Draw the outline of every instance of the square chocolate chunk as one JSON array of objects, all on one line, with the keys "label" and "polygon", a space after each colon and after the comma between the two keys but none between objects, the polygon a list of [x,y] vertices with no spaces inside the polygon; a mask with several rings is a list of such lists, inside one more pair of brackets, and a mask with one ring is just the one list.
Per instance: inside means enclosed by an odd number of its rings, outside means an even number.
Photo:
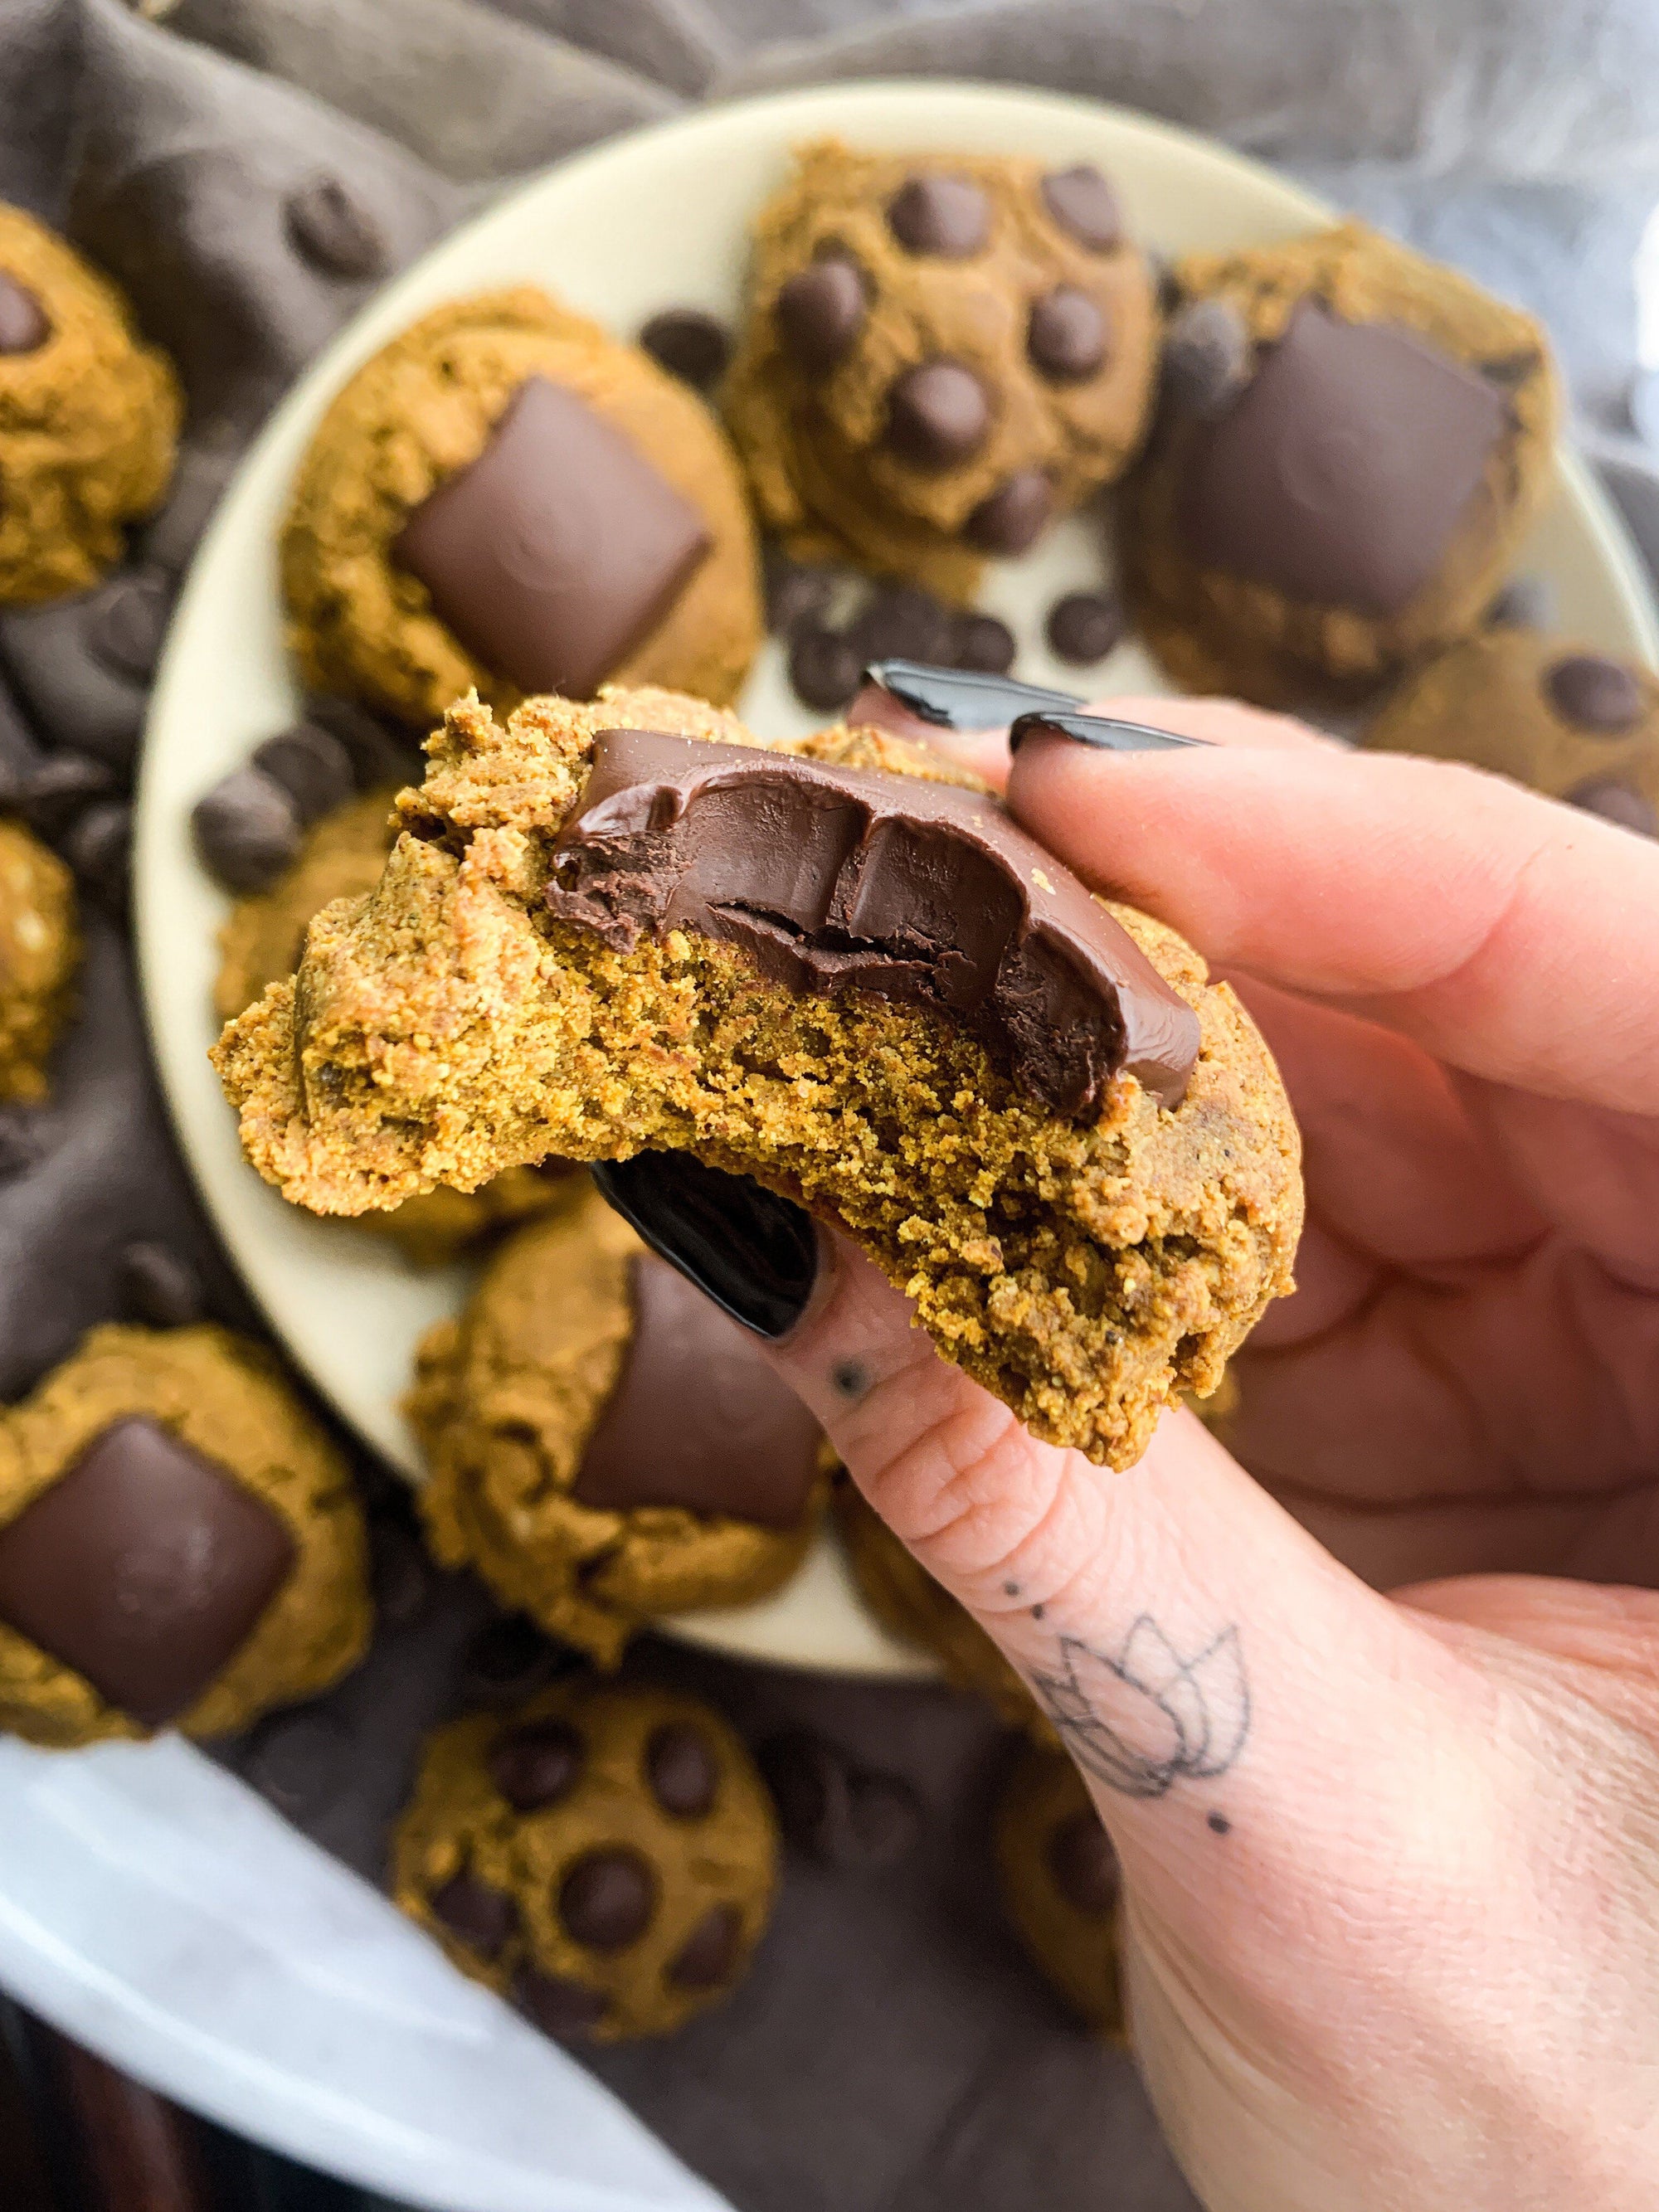
[{"label": "square chocolate chunk", "polygon": [[710,535],[698,510],[617,429],[572,392],[538,375],[521,386],[477,460],[441,485],[410,515],[392,547],[393,558],[426,584],[436,614],[475,658],[528,693],[556,692],[587,698],[659,623],[709,549]]}]

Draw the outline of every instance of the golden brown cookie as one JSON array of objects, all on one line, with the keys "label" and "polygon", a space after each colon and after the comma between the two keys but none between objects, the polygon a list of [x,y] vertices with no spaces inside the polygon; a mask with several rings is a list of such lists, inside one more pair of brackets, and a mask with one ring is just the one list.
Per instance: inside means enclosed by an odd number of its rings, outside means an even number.
[{"label": "golden brown cookie", "polygon": [[459,1321],[441,1324],[423,1340],[409,1413],[430,1462],[420,1499],[433,1550],[448,1565],[472,1564],[504,1601],[611,1667],[643,1621],[675,1612],[752,1602],[786,1582],[803,1560],[822,1496],[826,1454],[817,1426],[761,1358],[754,1338],[649,1252],[591,1188],[559,1215],[522,1230],[495,1255]]},{"label": "golden brown cookie", "polygon": [[1048,523],[1117,475],[1141,441],[1152,386],[1158,326],[1153,283],[1144,258],[1125,236],[1112,190],[1097,171],[1009,157],[858,153],[831,139],[803,149],[790,182],[758,217],[743,338],[724,392],[726,417],[746,464],[763,520],[802,559],[847,557],[962,601],[971,599],[984,559],[1023,552]]},{"label": "golden brown cookie", "polygon": [[1509,568],[1552,477],[1558,379],[1540,325],[1462,276],[1352,222],[1279,245],[1188,258],[1176,265],[1161,404],[1152,438],[1123,504],[1122,555],[1127,589],[1143,636],[1187,690],[1230,691],[1270,706],[1358,690],[1476,625]]},{"label": "golden brown cookie", "polygon": [[1370,725],[1364,740],[1370,748],[1464,762],[1503,775],[1650,837],[1659,835],[1659,677],[1637,664],[1516,629],[1498,628],[1450,648],[1408,674]]},{"label": "golden brown cookie", "polygon": [[73,880],[67,866],[20,823],[0,817],[0,1100],[36,1101],[46,1093],[46,1064],[70,1009],[81,951]]},{"label": "golden brown cookie", "polygon": [[0,204],[0,603],[31,604],[88,589],[122,556],[124,526],[159,506],[172,473],[182,406],[177,380],[164,355],[139,340],[123,295],[59,238],[19,208]]},{"label": "golden brown cookie", "polygon": [[21,1403],[0,1413],[0,1728],[54,1749],[177,1726],[192,1737],[216,1737],[246,1727],[264,1711],[318,1694],[353,1667],[367,1646],[372,1622],[362,1515],[345,1463],[259,1346],[207,1325],[162,1332],[112,1325],[97,1329]]},{"label": "golden brown cookie", "polygon": [[[476,705],[453,710],[378,891],[314,923],[302,969],[229,1025],[216,1054],[250,1159],[293,1200],[319,1212],[362,1213],[444,1181],[464,1188],[546,1150],[594,1159],[672,1147],[756,1179],[844,1227],[913,1298],[935,1342],[1042,1435],[1119,1467],[1137,1457],[1161,1408],[1182,1389],[1206,1390],[1271,1297],[1286,1291],[1301,1215],[1298,1139],[1274,1065],[1240,1004],[1179,938],[1145,916],[1097,901],[986,799],[945,781],[938,759],[866,730],[763,749],[732,720],[668,694],[618,693],[592,707],[535,701],[502,726]],[[650,900],[688,884],[715,902],[695,926],[633,925],[586,902]],[[833,900],[850,854],[878,854],[857,894],[858,927],[796,916],[801,898]],[[695,877],[648,860],[655,822],[716,840]],[[634,762],[656,731],[686,788],[638,781]],[[605,812],[586,811],[592,762],[604,758]],[[882,832],[860,841],[860,809],[881,809]]]},{"label": "golden brown cookie", "polygon": [[735,696],[761,640],[757,549],[735,458],[702,402],[644,355],[528,286],[453,303],[428,315],[359,369],[323,418],[301,469],[282,540],[282,570],[293,647],[313,687],[359,699],[424,728],[469,689],[505,710],[530,692],[561,688],[586,697],[605,679],[678,684],[721,702]]},{"label": "golden brown cookie", "polygon": [[1023,1747],[994,1814],[993,1844],[1005,1907],[1025,1948],[1065,2002],[1086,2024],[1116,2042],[1127,2037],[1119,1953],[1120,1880],[1115,1854],[1076,1765],[1064,1751],[1034,1743]]},{"label": "golden brown cookie", "polygon": [[400,1906],[437,1939],[459,1968],[511,1999],[537,2026],[562,2039],[611,2042],[669,2033],[727,1993],[741,1978],[769,1917],[778,1880],[777,1826],[769,1797],[742,1742],[722,1717],[700,1701],[662,1688],[570,1681],[546,1692],[510,1718],[478,1715],[429,1737],[416,1793],[394,1838],[394,1891]]}]

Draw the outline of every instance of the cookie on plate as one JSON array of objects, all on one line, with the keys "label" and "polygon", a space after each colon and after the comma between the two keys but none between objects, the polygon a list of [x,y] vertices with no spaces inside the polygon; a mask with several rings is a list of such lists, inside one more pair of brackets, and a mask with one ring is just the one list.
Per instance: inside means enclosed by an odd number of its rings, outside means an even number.
[{"label": "cookie on plate", "polygon": [[1509,570],[1550,480],[1558,408],[1557,378],[1540,326],[1461,276],[1352,222],[1280,245],[1188,258],[1175,266],[1160,407],[1150,447],[1128,489],[1122,518],[1122,561],[1132,605],[1145,639],[1187,690],[1233,692],[1271,706],[1363,690],[1421,653],[1474,629]]},{"label": "cookie on plate", "polygon": [[46,1065],[70,1009],[81,950],[72,875],[64,862],[20,823],[0,817],[0,1100],[36,1101],[46,1095]]},{"label": "cookie on plate", "polygon": [[64,241],[22,210],[0,203],[0,604],[29,605],[90,589],[123,556],[124,526],[159,506],[172,473],[181,411],[178,380],[163,355],[138,338],[123,295]]},{"label": "cookie on plate", "polygon": [[249,1158],[295,1202],[341,1214],[385,1207],[440,1181],[464,1188],[547,1150],[592,1160],[674,1148],[757,1180],[843,1227],[911,1297],[936,1343],[1042,1436],[1118,1467],[1138,1456],[1162,1407],[1182,1390],[1206,1391],[1271,1298],[1285,1291],[1302,1212],[1298,1139],[1273,1061],[1237,1000],[1179,938],[1147,917],[1094,898],[963,771],[872,729],[764,747],[731,717],[667,693],[617,692],[591,706],[533,701],[502,726],[475,702],[453,709],[377,892],[314,923],[302,969],[228,1026],[216,1052]]},{"label": "cookie on plate", "polygon": [[1364,742],[1370,748],[1463,761],[1511,778],[1646,836],[1659,836],[1659,677],[1634,663],[1514,628],[1502,626],[1449,649],[1407,675],[1367,729]]},{"label": "cookie on plate", "polygon": [[1145,258],[1127,238],[1112,187],[1097,170],[1010,157],[866,153],[829,140],[802,149],[792,179],[757,219],[744,337],[725,389],[726,416],[746,463],[763,522],[803,558],[845,557],[963,601],[971,599],[985,557],[1023,553],[1048,522],[1118,474],[1142,438],[1155,375],[1158,322],[1154,283]]},{"label": "cookie on plate", "polygon": [[428,1740],[416,1790],[394,1838],[394,1893],[402,1908],[437,1938],[457,1966],[509,1999],[538,2026],[558,2039],[611,2042],[670,2033],[727,1993],[741,1978],[769,1917],[778,1881],[778,1829],[769,1796],[744,1745],[723,1718],[702,1702],[663,1688],[573,1680],[554,1686],[510,1717],[482,1714],[440,1730]]},{"label": "cookie on plate", "polygon": [[0,1728],[52,1748],[173,1728],[201,1738],[239,1731],[270,1708],[318,1695],[352,1668],[366,1648],[372,1623],[362,1517],[344,1462],[260,1347],[209,1325],[161,1332],[116,1325],[98,1328],[21,1404],[0,1413]]},{"label": "cookie on plate", "polygon": [[496,1255],[459,1320],[438,1325],[422,1342],[409,1413],[430,1464],[420,1501],[433,1549],[447,1564],[474,1565],[501,1599],[606,1666],[615,1666],[630,1635],[648,1619],[676,1612],[751,1602],[781,1585],[803,1561],[823,1487],[828,1451],[815,1422],[761,1358],[754,1338],[649,1251],[590,1187],[558,1215],[523,1229]]},{"label": "cookie on plate", "polygon": [[1074,1762],[1060,1749],[1032,1742],[1023,1747],[994,1813],[993,1844],[1005,1908],[1028,1952],[1066,2004],[1085,2023],[1115,2042],[1127,2035],[1119,1954],[1120,1878],[1115,1853]]},{"label": "cookie on plate", "polygon": [[359,699],[423,728],[470,689],[503,710],[529,694],[555,690],[587,697],[606,679],[679,684],[720,702],[735,696],[762,638],[757,546],[735,458],[702,401],[645,355],[531,287],[458,301],[430,313],[360,368],[324,416],[302,466],[282,538],[282,573],[292,645],[313,688]]}]

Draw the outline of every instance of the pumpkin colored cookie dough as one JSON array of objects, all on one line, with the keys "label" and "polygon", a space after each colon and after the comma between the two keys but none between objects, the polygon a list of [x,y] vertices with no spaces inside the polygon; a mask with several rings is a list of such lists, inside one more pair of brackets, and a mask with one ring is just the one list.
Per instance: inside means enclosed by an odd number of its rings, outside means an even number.
[{"label": "pumpkin colored cookie dough", "polygon": [[1023,1747],[993,1814],[993,1846],[1005,1907],[1028,1953],[1068,2007],[1087,2025],[1115,2042],[1126,2040],[1127,2030],[1120,1963],[1119,1920],[1121,1888],[1116,1855],[1076,1765],[1065,1752],[1035,1742]]},{"label": "pumpkin colored cookie dough", "polygon": [[81,949],[73,879],[64,863],[19,823],[0,817],[0,1100],[35,1101],[46,1096],[47,1060],[70,1010]]}]

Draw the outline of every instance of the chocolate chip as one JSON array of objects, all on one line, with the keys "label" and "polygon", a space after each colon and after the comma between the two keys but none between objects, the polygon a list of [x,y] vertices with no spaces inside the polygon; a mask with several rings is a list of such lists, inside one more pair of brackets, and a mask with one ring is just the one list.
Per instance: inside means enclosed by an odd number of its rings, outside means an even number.
[{"label": "chocolate chip", "polygon": [[626,1948],[640,1936],[649,1923],[655,1904],[655,1879],[647,1863],[635,1851],[624,1847],[602,1847],[585,1852],[568,1869],[559,1889],[558,1911],[562,1924],[574,1941],[591,1949],[611,1953]]},{"label": "chocolate chip", "polygon": [[293,861],[300,848],[301,826],[291,794],[259,769],[246,766],[221,780],[196,804],[191,818],[197,849],[205,866],[224,886],[240,894],[265,890]]},{"label": "chocolate chip", "polygon": [[1050,216],[1060,228],[1091,252],[1105,252],[1119,244],[1122,236],[1121,213],[1115,193],[1101,172],[1091,165],[1079,164],[1063,171],[1048,173],[1042,181],[1042,194]]},{"label": "chocolate chip", "polygon": [[951,624],[948,611],[927,592],[911,584],[880,584],[849,627],[846,635],[862,665],[890,659],[903,659],[926,663],[939,663],[948,653]]},{"label": "chocolate chip", "polygon": [[1115,1853],[1102,1823],[1092,1812],[1085,1810],[1070,1816],[1052,1832],[1046,1855],[1049,1871],[1062,1897],[1079,1912],[1091,1917],[1103,1917],[1115,1908],[1120,1886]]},{"label": "chocolate chip", "polygon": [[489,1771],[498,1792],[520,1813],[541,1810],[558,1802],[574,1785],[584,1765],[585,1748],[582,1738],[574,1726],[551,1717],[516,1729],[497,1740],[489,1756]]},{"label": "chocolate chip", "polygon": [[34,1119],[27,1110],[8,1103],[0,1103],[0,1185],[18,1179],[30,1169],[40,1157],[41,1149],[39,1129]]},{"label": "chocolate chip", "polygon": [[742,1911],[730,1903],[712,1906],[668,1965],[665,1977],[672,1986],[702,1991],[719,1987],[729,1979],[741,1948],[744,1927]]},{"label": "chocolate chip", "polygon": [[575,1654],[549,1638],[526,1615],[512,1613],[490,1621],[474,1636],[464,1656],[459,1688],[465,1702],[499,1706],[517,1705],[561,1676],[574,1671],[580,1663]]},{"label": "chocolate chip", "polygon": [[123,1313],[132,1321],[151,1328],[167,1329],[185,1327],[203,1319],[204,1291],[200,1275],[191,1262],[172,1246],[161,1241],[142,1240],[128,1243],[120,1253],[116,1273],[117,1294]]},{"label": "chocolate chip", "polygon": [[1243,315],[1230,301],[1212,297],[1191,302],[1173,316],[1166,329],[1161,363],[1163,396],[1167,404],[1178,412],[1207,421],[1219,415],[1244,388],[1250,376],[1251,345]]},{"label": "chocolate chip", "polygon": [[303,720],[328,732],[346,749],[358,787],[365,791],[386,786],[420,781],[425,766],[421,753],[407,732],[387,725],[355,701],[325,695],[313,695],[306,701]]},{"label": "chocolate chip", "polygon": [[129,895],[133,810],[126,801],[112,799],[94,802],[78,816],[62,837],[61,850],[82,888],[93,894],[109,912],[118,915],[125,910]]},{"label": "chocolate chip", "polygon": [[1547,630],[1554,625],[1557,616],[1557,594],[1549,579],[1536,574],[1520,576],[1511,580],[1495,598],[1487,610],[1486,620],[1491,626],[1523,629]]},{"label": "chocolate chip", "polygon": [[433,1594],[434,1579],[430,1561],[417,1538],[398,1521],[381,1517],[373,1522],[370,1528],[371,1579],[376,1621],[381,1628],[410,1628],[424,1615]]},{"label": "chocolate chip", "polygon": [[285,227],[291,244],[304,260],[325,275],[360,282],[385,275],[391,263],[384,232],[354,200],[338,178],[323,175],[290,192],[284,205]]},{"label": "chocolate chip", "polygon": [[520,1916],[512,1898],[483,1881],[465,1867],[435,1893],[429,1900],[432,1912],[446,1928],[485,1960],[496,1959],[518,1931]]},{"label": "chocolate chip", "polygon": [[1583,653],[1567,656],[1552,664],[1544,672],[1541,684],[1550,704],[1563,719],[1578,727],[1612,736],[1629,732],[1644,719],[1644,707],[1643,690],[1634,672],[1620,662],[1599,654]]},{"label": "chocolate chip", "polygon": [[1123,638],[1127,623],[1120,603],[1101,593],[1079,592],[1064,595],[1050,608],[1045,627],[1048,641],[1057,657],[1076,665],[1093,665],[1104,659]]},{"label": "chocolate chip", "polygon": [[868,306],[866,276],[859,264],[842,249],[823,252],[809,267],[789,278],[777,294],[773,312],[781,341],[798,367],[808,376],[820,376],[832,369],[853,347],[863,325]]},{"label": "chocolate chip", "polygon": [[801,621],[827,617],[836,591],[836,574],[831,568],[795,563],[774,544],[763,548],[763,564],[767,624],[772,634],[787,636]]},{"label": "chocolate chip", "polygon": [[356,787],[351,759],[338,738],[316,723],[302,722],[261,743],[252,755],[252,765],[278,784],[290,797],[302,824],[308,824],[347,802]]},{"label": "chocolate chip", "polygon": [[1058,286],[1033,302],[1028,323],[1027,349],[1030,359],[1041,374],[1056,382],[1078,382],[1094,375],[1106,357],[1107,325],[1104,311],[1092,296],[1075,286]]},{"label": "chocolate chip", "polygon": [[94,801],[107,797],[115,788],[115,776],[102,763],[74,752],[58,750],[27,772],[20,782],[15,801],[19,814],[38,835],[52,842],[62,837],[72,822]]},{"label": "chocolate chip", "polygon": [[890,1865],[908,1853],[921,1834],[921,1808],[914,1791],[900,1777],[857,1766],[839,1747],[811,1729],[792,1729],[772,1737],[759,1748],[758,1761],[775,1798],[784,1833],[793,1846],[820,1863],[849,1869]]},{"label": "chocolate chip", "polygon": [[732,353],[732,337],[726,325],[713,314],[699,309],[677,308],[662,311],[647,320],[640,332],[639,344],[668,373],[702,393],[711,392],[725,373]]},{"label": "chocolate chip", "polygon": [[1566,795],[1570,804],[1647,837],[1659,836],[1659,817],[1651,801],[1642,793],[1613,779],[1595,779],[1580,784]]},{"label": "chocolate chip", "polygon": [[817,711],[834,712],[848,703],[860,688],[863,664],[858,653],[847,638],[820,623],[807,621],[799,625],[790,641],[787,665],[790,685],[803,704]]},{"label": "chocolate chip", "polygon": [[52,326],[36,295],[8,273],[0,270],[0,356],[26,356],[38,350],[50,336]]},{"label": "chocolate chip", "polygon": [[1034,469],[1016,472],[973,508],[963,527],[963,537],[980,551],[996,557],[1012,557],[1027,550],[1044,530],[1053,513],[1054,494],[1051,482],[1042,471]]},{"label": "chocolate chip", "polygon": [[890,389],[884,441],[890,451],[908,465],[932,473],[942,472],[970,458],[983,442],[992,423],[991,403],[979,378],[963,363],[939,356],[904,371]]},{"label": "chocolate chip", "polygon": [[645,1771],[653,1793],[664,1810],[677,1819],[702,1819],[711,1810],[718,1791],[720,1771],[715,1754],[704,1732],[689,1723],[669,1723],[654,1730],[645,1749]]},{"label": "chocolate chip", "polygon": [[1006,674],[1012,668],[1018,648],[1012,630],[999,618],[982,612],[972,611],[957,615],[952,622],[947,658],[948,665],[957,669],[990,674]]},{"label": "chocolate chip", "polygon": [[514,1977],[511,1992],[514,2002],[542,2032],[559,2040],[585,2037],[603,2020],[610,2006],[604,1993],[568,1978],[550,1975],[532,1968],[520,1967]]},{"label": "chocolate chip", "polygon": [[137,572],[116,579],[103,595],[90,623],[89,643],[100,659],[120,673],[139,680],[147,680],[154,671],[167,623],[172,596],[170,581],[161,574]]},{"label": "chocolate chip", "polygon": [[983,188],[966,178],[942,173],[929,173],[910,177],[890,201],[886,216],[892,235],[908,252],[951,258],[965,258],[981,252],[989,237],[991,209]]},{"label": "chocolate chip", "polygon": [[357,1753],[352,1735],[341,1722],[322,1712],[276,1717],[262,1725],[241,1764],[242,1777],[268,1801],[292,1819],[316,1814],[337,1797],[356,1764]]}]

